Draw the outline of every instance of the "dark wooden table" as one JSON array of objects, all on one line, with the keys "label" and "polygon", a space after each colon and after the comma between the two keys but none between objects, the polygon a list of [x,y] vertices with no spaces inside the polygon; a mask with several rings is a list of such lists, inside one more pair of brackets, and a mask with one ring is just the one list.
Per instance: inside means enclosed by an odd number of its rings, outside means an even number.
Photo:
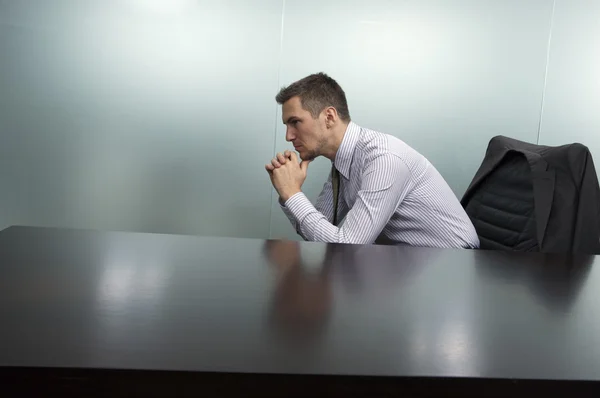
[{"label": "dark wooden table", "polygon": [[411,396],[521,396],[539,394],[546,396],[600,396],[600,271],[596,257],[379,246],[331,245],[285,241],[198,237],[39,228],[11,227],[0,234],[0,396],[55,393],[91,396],[320,396],[325,395],[362,396],[398,395]]}]

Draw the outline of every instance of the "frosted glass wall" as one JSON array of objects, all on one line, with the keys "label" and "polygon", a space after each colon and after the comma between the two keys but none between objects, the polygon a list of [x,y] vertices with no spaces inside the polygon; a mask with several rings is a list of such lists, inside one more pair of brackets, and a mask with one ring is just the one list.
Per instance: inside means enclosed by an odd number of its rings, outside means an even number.
[{"label": "frosted glass wall", "polygon": [[542,124],[539,143],[547,145],[560,145],[575,142],[580,142],[588,146],[592,152],[597,169],[600,173],[600,1],[592,0],[556,0],[551,40]]},{"label": "frosted glass wall", "polygon": [[17,0],[0,2],[0,155],[1,221],[7,224],[44,225],[152,232],[263,237],[268,236],[271,189],[262,167],[273,151],[275,112],[273,94],[278,87],[282,0],[252,2],[245,0],[123,0],[101,1]]},{"label": "frosted glass wall", "polygon": [[[600,164],[600,74],[600,4],[592,0],[424,0],[420,1],[360,0],[109,0],[0,0],[0,228],[14,224],[225,236],[297,238],[278,205],[263,165],[278,151],[290,148],[274,97],[280,87],[313,72],[325,71],[345,88],[354,122],[398,136],[430,158],[460,198],[481,162],[488,141],[498,133],[531,142],[552,144],[580,141],[591,147]],[[311,164],[304,192],[314,199],[328,174],[331,163],[321,158]]]},{"label": "frosted glass wall", "polygon": [[[537,140],[549,32],[553,1],[483,1],[479,0],[427,1],[352,1],[286,0],[281,81],[287,83],[319,70],[329,72],[345,89],[352,118],[358,124],[397,136],[424,154],[438,169],[460,198],[480,164],[490,138],[500,134],[532,142]],[[330,161],[323,160],[311,163],[305,190],[310,198],[316,198],[331,167]],[[295,233],[274,201],[272,236],[294,238]],[[280,120],[276,146],[278,150],[286,149],[285,129]]]}]

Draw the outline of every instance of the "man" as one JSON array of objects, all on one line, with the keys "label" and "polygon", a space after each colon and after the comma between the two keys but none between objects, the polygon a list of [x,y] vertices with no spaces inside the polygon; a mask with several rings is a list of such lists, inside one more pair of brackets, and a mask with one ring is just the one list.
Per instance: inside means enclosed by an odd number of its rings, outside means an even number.
[{"label": "man", "polygon": [[[292,150],[277,154],[265,167],[278,194],[281,207],[304,240],[337,243],[367,244],[374,243],[391,243],[444,248],[478,248],[479,240],[472,223],[452,191],[443,178],[429,161],[398,138],[362,127],[351,121],[344,91],[335,80],[323,73],[318,73],[306,77],[282,89],[276,97],[276,102],[282,106],[283,122],[286,126],[286,140],[293,144],[302,162]],[[332,171],[314,207],[301,190],[310,162],[318,156],[324,156],[332,161]]]}]

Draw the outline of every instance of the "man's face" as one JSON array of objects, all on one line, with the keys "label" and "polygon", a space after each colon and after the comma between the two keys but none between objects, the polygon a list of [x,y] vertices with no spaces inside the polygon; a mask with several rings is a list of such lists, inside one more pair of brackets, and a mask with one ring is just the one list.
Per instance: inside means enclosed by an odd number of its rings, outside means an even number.
[{"label": "man's face", "polygon": [[316,119],[313,118],[309,111],[302,108],[300,97],[293,97],[285,102],[282,107],[282,116],[283,122],[286,126],[286,141],[291,142],[302,160],[312,160],[321,155],[321,151],[325,143],[325,135],[326,131],[325,118],[323,113]]}]

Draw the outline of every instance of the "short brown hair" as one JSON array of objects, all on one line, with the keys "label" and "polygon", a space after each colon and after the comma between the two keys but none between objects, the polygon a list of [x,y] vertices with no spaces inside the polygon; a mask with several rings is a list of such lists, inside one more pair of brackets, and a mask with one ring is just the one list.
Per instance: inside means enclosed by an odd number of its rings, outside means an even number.
[{"label": "short brown hair", "polygon": [[351,121],[345,94],[340,85],[332,78],[323,72],[312,74],[287,86],[282,88],[276,97],[277,103],[281,105],[293,97],[298,96],[304,109],[310,112],[313,118],[317,118],[322,111],[327,107],[332,106],[336,109],[339,116],[346,123]]}]

